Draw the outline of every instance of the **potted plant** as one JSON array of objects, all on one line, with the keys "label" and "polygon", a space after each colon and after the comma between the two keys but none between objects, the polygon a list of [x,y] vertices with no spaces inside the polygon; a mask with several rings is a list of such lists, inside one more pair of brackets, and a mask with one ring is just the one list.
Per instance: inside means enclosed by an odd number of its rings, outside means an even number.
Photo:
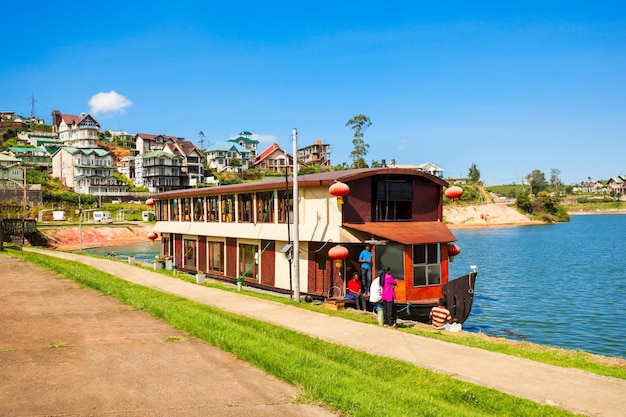
[{"label": "potted plant", "polygon": [[154,270],[158,270],[163,269],[164,263],[164,258],[160,255],[156,255],[153,262],[153,268]]}]

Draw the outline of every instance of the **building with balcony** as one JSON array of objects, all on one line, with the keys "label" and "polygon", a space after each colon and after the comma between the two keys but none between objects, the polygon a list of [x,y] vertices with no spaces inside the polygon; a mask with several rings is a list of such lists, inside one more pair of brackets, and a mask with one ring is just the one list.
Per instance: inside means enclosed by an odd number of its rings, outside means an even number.
[{"label": "building with balcony", "polygon": [[328,168],[332,167],[330,156],[330,144],[324,144],[319,138],[315,143],[315,144],[298,149],[297,153],[298,155],[298,162],[306,166],[317,165],[321,167]]},{"label": "building with balcony", "polygon": [[134,161],[135,171],[135,177],[134,182],[136,186],[143,186],[149,189],[150,192],[154,193],[180,189],[189,187],[189,178],[186,171],[186,167],[183,164],[183,157],[169,152],[161,151],[154,151],[136,156]]},{"label": "building with balcony", "polygon": [[126,192],[126,184],[119,181],[113,175],[116,169],[114,162],[114,155],[106,150],[98,148],[76,148],[67,146],[59,149],[52,157],[52,175],[60,179],[61,183],[78,193],[95,195],[100,197],[107,196],[118,196]]}]

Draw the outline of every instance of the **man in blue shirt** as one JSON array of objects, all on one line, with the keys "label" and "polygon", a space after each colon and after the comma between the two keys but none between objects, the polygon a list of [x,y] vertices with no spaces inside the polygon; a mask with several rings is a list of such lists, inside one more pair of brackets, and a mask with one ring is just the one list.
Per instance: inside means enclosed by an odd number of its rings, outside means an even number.
[{"label": "man in blue shirt", "polygon": [[372,248],[370,244],[366,244],[365,249],[360,253],[358,261],[360,265],[361,269],[361,275],[363,282],[364,291],[366,292],[365,295],[369,295],[369,291],[372,281]]}]

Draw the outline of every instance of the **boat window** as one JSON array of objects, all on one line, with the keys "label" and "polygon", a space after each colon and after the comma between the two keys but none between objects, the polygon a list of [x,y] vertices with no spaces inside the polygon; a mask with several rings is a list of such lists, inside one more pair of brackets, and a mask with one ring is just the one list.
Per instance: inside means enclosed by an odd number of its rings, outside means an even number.
[{"label": "boat window", "polygon": [[224,273],[224,261],[223,263],[224,255],[224,242],[214,242],[210,241],[207,242],[208,252],[208,270],[213,272],[217,272]]},{"label": "boat window", "polygon": [[182,199],[182,203],[183,220],[185,221],[189,221],[190,219],[191,205],[191,199],[189,198],[186,198]]},{"label": "boat window", "polygon": [[219,197],[217,196],[210,196],[207,198],[208,212],[208,216],[207,221],[211,222],[215,222],[219,221]]},{"label": "boat window", "polygon": [[234,195],[227,195],[222,197],[221,202],[221,208],[222,222],[234,222]]},{"label": "boat window", "polygon": [[293,202],[291,196],[292,195],[290,191],[283,191],[278,193],[278,223],[290,223],[293,216]]},{"label": "boat window", "polygon": [[252,194],[248,193],[238,194],[238,222],[252,222]]},{"label": "boat window", "polygon": [[404,280],[404,245],[397,243],[388,243],[387,245],[381,246],[377,246],[375,250],[376,256],[376,262],[374,267],[378,270],[384,266],[391,268],[391,273],[396,280]]},{"label": "boat window", "polygon": [[274,192],[260,192],[256,193],[257,215],[257,222],[266,223],[274,223]]},{"label": "boat window", "polygon": [[441,266],[439,262],[439,244],[421,244],[419,245],[413,245],[413,287],[435,285],[441,285]]},{"label": "boat window", "polygon": [[201,197],[197,197],[194,201],[193,216],[193,220],[196,221],[203,221],[204,219],[204,207],[203,200]]},{"label": "boat window", "polygon": [[376,182],[375,186],[374,217],[375,221],[388,221],[411,220],[412,216],[413,192],[413,185],[411,181],[398,179],[398,180],[385,179]]}]

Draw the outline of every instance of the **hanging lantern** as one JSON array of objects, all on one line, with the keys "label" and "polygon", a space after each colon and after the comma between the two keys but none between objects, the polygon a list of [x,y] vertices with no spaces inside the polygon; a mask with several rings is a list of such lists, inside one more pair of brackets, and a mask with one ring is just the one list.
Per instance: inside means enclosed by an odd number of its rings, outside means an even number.
[{"label": "hanging lantern", "polygon": [[448,255],[450,262],[454,262],[454,257],[460,254],[461,250],[459,246],[455,244],[449,243],[447,246],[448,251]]},{"label": "hanging lantern", "polygon": [[156,240],[158,236],[158,234],[156,232],[152,231],[146,236],[150,239],[150,244],[153,245],[154,245],[155,238]]},{"label": "hanging lantern", "polygon": [[332,260],[335,260],[335,266],[339,269],[342,265],[344,260],[349,256],[349,252],[347,248],[341,245],[337,245],[329,250],[328,255]]},{"label": "hanging lantern", "polygon": [[146,200],[145,204],[151,207],[155,205],[156,201],[152,198],[150,198]]},{"label": "hanging lantern", "polygon": [[445,196],[453,201],[460,198],[464,191],[461,187],[455,186],[453,186],[448,188],[445,192]]},{"label": "hanging lantern", "polygon": [[332,195],[337,197],[337,203],[342,206],[343,203],[343,197],[349,194],[350,190],[348,185],[340,181],[335,181],[329,188],[329,193]]}]

